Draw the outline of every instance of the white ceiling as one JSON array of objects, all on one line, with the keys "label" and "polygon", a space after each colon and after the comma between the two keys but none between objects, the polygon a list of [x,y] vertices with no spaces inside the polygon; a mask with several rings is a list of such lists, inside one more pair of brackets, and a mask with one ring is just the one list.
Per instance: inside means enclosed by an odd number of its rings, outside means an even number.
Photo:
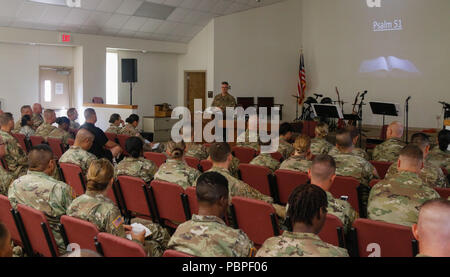
[{"label": "white ceiling", "polygon": [[[31,2],[27,0],[0,0],[0,27],[9,27],[33,29],[48,30],[101,35],[180,42],[188,42],[207,25],[210,20],[215,17],[234,13],[279,2],[285,0],[263,0],[259,3],[255,0],[81,0],[82,8],[75,8]],[[133,16],[144,1],[176,7],[172,14],[165,20],[160,20],[142,17]]]}]

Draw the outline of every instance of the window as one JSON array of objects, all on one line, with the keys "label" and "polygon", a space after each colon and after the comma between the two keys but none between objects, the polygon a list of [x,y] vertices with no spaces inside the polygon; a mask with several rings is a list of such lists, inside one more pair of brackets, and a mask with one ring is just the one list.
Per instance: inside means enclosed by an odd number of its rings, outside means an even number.
[{"label": "window", "polygon": [[106,104],[118,104],[118,54],[116,53],[111,52],[107,52],[106,57]]},{"label": "window", "polygon": [[51,80],[45,80],[44,83],[45,95],[44,93],[45,102],[51,102],[52,96],[52,84]]}]

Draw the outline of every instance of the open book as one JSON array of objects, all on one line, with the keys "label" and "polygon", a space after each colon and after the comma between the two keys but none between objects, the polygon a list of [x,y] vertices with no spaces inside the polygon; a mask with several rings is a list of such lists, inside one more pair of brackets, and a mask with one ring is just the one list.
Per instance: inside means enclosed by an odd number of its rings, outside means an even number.
[{"label": "open book", "polygon": [[367,73],[379,71],[389,71],[398,70],[411,73],[421,73],[417,68],[411,61],[397,58],[398,57],[390,56],[386,58],[385,57],[381,57],[371,60],[366,60],[361,63],[360,70],[361,73]]}]

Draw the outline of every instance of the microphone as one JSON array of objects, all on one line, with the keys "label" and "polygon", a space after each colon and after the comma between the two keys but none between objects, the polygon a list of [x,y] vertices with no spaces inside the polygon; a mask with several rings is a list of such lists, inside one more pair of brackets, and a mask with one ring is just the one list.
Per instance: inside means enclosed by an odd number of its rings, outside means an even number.
[{"label": "microphone", "polygon": [[317,97],[323,97],[323,95],[321,94],[313,94]]},{"label": "microphone", "polygon": [[368,92],[366,89],[363,94],[360,95],[360,97],[364,97]]},{"label": "microphone", "polygon": [[407,103],[412,97],[410,95],[406,100]]}]

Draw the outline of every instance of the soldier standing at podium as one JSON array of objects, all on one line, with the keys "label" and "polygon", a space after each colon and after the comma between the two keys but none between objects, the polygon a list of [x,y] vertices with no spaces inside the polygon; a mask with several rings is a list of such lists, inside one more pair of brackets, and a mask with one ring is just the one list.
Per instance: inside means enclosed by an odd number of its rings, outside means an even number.
[{"label": "soldier standing at podium", "polygon": [[221,89],[221,94],[217,95],[214,99],[212,105],[212,107],[217,107],[221,109],[224,113],[226,112],[226,108],[229,107],[235,108],[236,106],[236,101],[235,97],[229,94],[228,91],[230,87],[228,82],[222,82]]}]

